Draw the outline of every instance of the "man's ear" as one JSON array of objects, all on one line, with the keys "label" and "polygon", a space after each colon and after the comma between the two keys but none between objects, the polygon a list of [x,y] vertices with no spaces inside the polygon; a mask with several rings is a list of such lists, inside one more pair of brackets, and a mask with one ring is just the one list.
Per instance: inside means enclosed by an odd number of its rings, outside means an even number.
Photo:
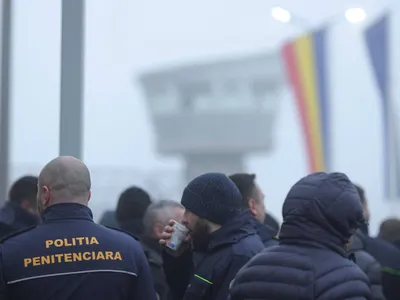
[{"label": "man's ear", "polygon": [[162,232],[163,233],[165,226],[163,226],[160,222],[159,224],[158,222],[154,224],[153,229],[153,235],[158,238],[161,237]]},{"label": "man's ear", "polygon": [[257,215],[256,202],[254,199],[250,198],[248,202],[248,206],[250,211],[253,216],[256,216]]}]

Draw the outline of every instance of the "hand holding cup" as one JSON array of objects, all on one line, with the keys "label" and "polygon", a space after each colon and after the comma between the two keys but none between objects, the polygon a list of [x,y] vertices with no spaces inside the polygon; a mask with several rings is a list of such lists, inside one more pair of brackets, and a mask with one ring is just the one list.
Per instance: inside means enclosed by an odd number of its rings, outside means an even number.
[{"label": "hand holding cup", "polygon": [[189,230],[183,225],[179,223],[174,220],[170,220],[167,226],[165,227],[160,239],[159,243],[164,246],[168,254],[172,256],[176,257],[180,256],[183,252],[187,250],[189,246],[190,238],[188,234]]}]

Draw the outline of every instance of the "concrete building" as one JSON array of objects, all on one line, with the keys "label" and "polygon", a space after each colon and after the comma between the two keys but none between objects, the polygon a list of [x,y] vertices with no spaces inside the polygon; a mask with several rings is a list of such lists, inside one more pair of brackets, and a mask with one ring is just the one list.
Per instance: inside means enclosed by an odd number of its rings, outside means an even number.
[{"label": "concrete building", "polygon": [[273,141],[273,127],[280,94],[284,85],[284,78],[278,53],[265,53],[249,56],[203,63],[189,64],[182,66],[147,72],[141,75],[140,80],[152,118],[157,138],[157,149],[160,154],[167,155],[182,155],[186,161],[186,172],[185,176],[187,180],[207,171],[218,171],[228,173],[244,171],[244,157],[249,154],[259,152],[268,152],[271,148]]}]

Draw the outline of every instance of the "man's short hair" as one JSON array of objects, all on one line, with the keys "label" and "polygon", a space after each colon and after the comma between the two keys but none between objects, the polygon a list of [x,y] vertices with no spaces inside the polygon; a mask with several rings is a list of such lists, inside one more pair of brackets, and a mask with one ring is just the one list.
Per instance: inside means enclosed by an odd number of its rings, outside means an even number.
[{"label": "man's short hair", "polygon": [[354,184],[356,188],[360,198],[362,205],[365,205],[366,204],[365,191],[360,185],[356,184]]},{"label": "man's short hair", "polygon": [[154,226],[158,222],[159,222],[166,226],[169,220],[174,217],[174,213],[173,209],[178,208],[185,209],[180,203],[170,200],[162,200],[151,204],[147,209],[143,218],[144,231],[147,235],[151,234]]},{"label": "man's short hair", "polygon": [[396,218],[389,218],[391,219],[387,219],[381,223],[380,228],[379,234],[378,236],[383,239],[391,243],[400,241],[400,220]]},{"label": "man's short hair", "polygon": [[23,201],[28,201],[31,207],[36,207],[37,196],[38,188],[38,177],[34,176],[24,176],[15,181],[12,185],[9,191],[9,201],[20,205]]},{"label": "man's short hair", "polygon": [[[229,177],[235,184],[239,190],[242,196],[243,205],[244,207],[248,207],[248,202],[250,198],[255,198],[256,196],[255,191],[256,193],[256,176],[255,174],[241,173],[237,173],[229,176]],[[256,199],[254,200],[258,200],[260,199]]]},{"label": "man's short hair", "polygon": [[134,186],[130,187],[123,192],[122,193],[119,198],[116,211],[116,218],[119,223],[122,223],[134,219],[142,219],[147,208],[151,203],[151,199],[148,193],[139,187]]}]

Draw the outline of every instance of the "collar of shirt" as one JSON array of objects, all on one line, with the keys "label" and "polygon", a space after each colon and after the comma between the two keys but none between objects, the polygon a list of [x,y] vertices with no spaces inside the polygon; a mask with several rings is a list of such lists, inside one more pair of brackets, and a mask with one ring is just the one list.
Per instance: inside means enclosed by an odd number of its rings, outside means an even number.
[{"label": "collar of shirt", "polygon": [[74,203],[64,203],[52,205],[45,210],[42,215],[42,219],[44,223],[49,222],[60,220],[71,219],[80,219],[87,220],[93,222],[93,216],[91,211],[89,207],[80,204]]}]

